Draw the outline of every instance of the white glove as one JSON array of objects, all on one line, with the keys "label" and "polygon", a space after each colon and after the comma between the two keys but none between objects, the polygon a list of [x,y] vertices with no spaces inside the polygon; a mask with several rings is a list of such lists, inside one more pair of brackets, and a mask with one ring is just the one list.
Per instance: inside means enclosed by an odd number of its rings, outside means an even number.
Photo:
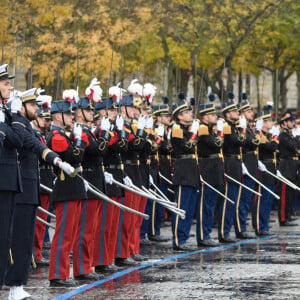
[{"label": "white glove", "polygon": [[157,136],[159,137],[163,137],[164,135],[164,125],[160,124],[159,124],[157,128]]},{"label": "white glove", "polygon": [[59,162],[58,167],[62,170],[68,175],[70,175],[74,173],[75,171],[75,170],[69,163],[65,162]]},{"label": "white glove", "polygon": [[240,116],[239,119],[239,124],[242,129],[246,129],[247,127],[247,122],[245,117],[244,116]]},{"label": "white glove", "polygon": [[172,130],[170,129],[168,130],[167,139],[170,140],[171,138]]},{"label": "white glove", "polygon": [[151,116],[146,119],[145,128],[150,129],[154,128],[153,127],[153,119]]},{"label": "white glove", "polygon": [[146,124],[146,120],[144,116],[140,116],[138,120],[138,128],[139,130],[143,130]]},{"label": "white glove", "polygon": [[295,136],[300,136],[300,126],[297,126],[295,130]]},{"label": "white glove", "polygon": [[264,123],[263,119],[259,119],[258,121],[257,119],[256,125],[256,129],[257,131],[261,131],[263,127],[263,123]]},{"label": "white glove", "polygon": [[278,170],[277,169],[276,174],[278,177],[282,177],[282,175],[280,171]]},{"label": "white glove", "polygon": [[108,172],[104,172],[105,182],[108,184],[112,185],[113,183],[113,175],[112,174]]},{"label": "white glove", "polygon": [[124,121],[121,115],[118,115],[116,118],[116,125],[119,131],[122,131],[123,130],[124,122]]},{"label": "white glove", "polygon": [[5,115],[1,109],[0,110],[0,123],[3,123],[5,120]]},{"label": "white glove", "polygon": [[89,184],[85,179],[84,181],[84,185],[85,191],[88,191],[89,189]]},{"label": "white glove", "polygon": [[190,132],[194,133],[192,134],[197,134],[198,130],[200,125],[199,126],[199,121],[197,120],[193,120],[193,122],[191,126]]},{"label": "white glove", "polygon": [[249,174],[248,170],[244,163],[242,163],[242,174],[245,175]]},{"label": "white glove", "polygon": [[265,164],[258,160],[258,167],[259,171],[266,172],[267,170],[267,169],[265,165]]},{"label": "white glove", "polygon": [[91,132],[94,133],[96,131],[97,127],[96,126],[92,126],[91,128]]},{"label": "white glove", "polygon": [[75,123],[74,125],[73,132],[74,135],[76,140],[81,140],[82,134],[82,127],[79,125]]},{"label": "white glove", "polygon": [[279,136],[280,132],[280,130],[279,126],[273,126],[270,131],[270,134],[271,132],[273,136]]},{"label": "white glove", "polygon": [[108,118],[103,118],[101,122],[101,130],[105,131],[109,131],[110,127],[110,122]]},{"label": "white glove", "polygon": [[149,175],[149,181],[150,185],[154,185],[152,184],[154,183],[152,175]]},{"label": "white glove", "polygon": [[130,187],[132,187],[133,184],[131,179],[127,176],[123,179],[125,185],[126,185]]},{"label": "white glove", "polygon": [[11,104],[11,111],[12,113],[16,113],[21,110],[22,104],[22,103],[19,97],[15,96],[14,96],[10,102]]},{"label": "white glove", "polygon": [[292,134],[295,139],[296,136],[296,131],[295,127],[292,131]]},{"label": "white glove", "polygon": [[224,119],[220,118],[221,119],[218,119],[216,126],[217,126],[217,130],[218,132],[222,132],[224,127]]}]

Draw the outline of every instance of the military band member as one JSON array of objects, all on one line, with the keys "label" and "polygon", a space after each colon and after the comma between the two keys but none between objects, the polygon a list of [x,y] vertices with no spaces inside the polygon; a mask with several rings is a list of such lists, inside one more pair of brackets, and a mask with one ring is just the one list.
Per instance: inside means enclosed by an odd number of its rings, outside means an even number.
[{"label": "military band member", "polygon": [[[251,128],[251,123],[254,119],[254,114],[250,106],[248,101],[244,100],[238,105],[240,114],[242,116],[246,119],[247,124],[246,131],[246,139],[242,149],[243,162],[246,167],[248,171],[253,177],[258,178],[258,147],[260,143],[260,137],[263,120],[258,120],[255,128]],[[237,238],[244,239],[255,238],[247,232],[246,223],[249,210],[254,197],[254,194],[250,191],[244,188],[242,191],[240,200],[239,205],[239,213],[238,215],[239,219],[235,226],[236,236]],[[255,181],[245,174],[243,176],[243,184],[244,184],[253,190],[257,189]],[[241,128],[242,131],[246,129]],[[246,99],[245,95],[243,99]]]},{"label": "military band member", "polygon": [[15,96],[11,103],[11,111],[9,112],[6,107],[5,102],[10,96],[10,92],[12,91],[11,80],[14,76],[9,75],[7,70],[8,64],[0,65],[0,134],[2,142],[0,148],[0,172],[1,176],[0,185],[0,266],[0,290],[1,290],[9,262],[13,264],[13,259],[9,254],[11,243],[13,219],[15,207],[15,202],[16,194],[22,192],[22,184],[17,156],[17,149],[21,148],[23,144],[25,125],[25,118],[20,115],[19,111],[21,110],[22,104],[19,98]]},{"label": "military band member", "polygon": [[[224,164],[225,173],[236,180],[242,182],[242,164],[241,147],[245,144],[246,136],[246,128],[247,126],[245,121],[240,125],[244,129],[241,133],[236,126],[236,123],[239,119],[239,113],[235,103],[233,100],[222,104],[222,111],[226,122],[224,125],[224,142],[223,146]],[[230,231],[233,224],[239,228],[240,228],[239,219],[238,217],[241,192],[241,186],[231,181],[226,179],[225,186],[225,195],[230,199],[235,202],[235,206],[226,199],[223,200],[220,207],[220,214],[218,230],[219,241],[223,243],[231,243],[236,241],[230,237]]]},{"label": "military band member", "polygon": [[[284,112],[280,120],[281,132],[279,136],[279,155],[280,159],[278,168],[281,174],[286,178],[292,182],[296,184],[297,177],[297,173],[299,169],[299,159],[297,155],[298,153],[297,142],[296,138],[292,134],[292,130],[295,125],[295,120],[293,115],[288,112]],[[292,188],[281,182],[280,185],[280,198],[278,214],[280,226],[297,226],[297,224],[292,222],[291,221],[293,203],[295,199],[295,192]]]},{"label": "military band member", "polygon": [[[259,147],[259,165],[260,169],[259,176],[259,181],[272,191],[276,191],[275,190],[276,179],[262,170],[265,168],[276,176],[277,161],[276,163],[276,152],[278,148],[278,137],[280,132],[279,127],[274,127],[272,134],[268,132],[273,128],[272,114],[268,111],[265,111],[257,114],[257,119],[263,120],[263,123],[261,141]],[[274,196],[264,189],[259,186],[258,191],[262,196],[257,196],[254,207],[252,218],[255,231],[257,236],[264,236],[269,234],[269,219],[273,204],[274,200]]]},{"label": "military band member", "polygon": [[172,129],[172,136],[171,140],[175,158],[174,169],[173,184],[175,187],[174,199],[177,204],[177,207],[186,211],[186,217],[184,220],[179,218],[179,216],[174,214],[172,216],[173,250],[177,251],[189,251],[192,249],[186,245],[187,240],[188,240],[197,202],[200,197],[200,182],[198,164],[196,154],[197,134],[199,126],[199,122],[196,120],[193,121],[193,117],[192,112],[186,102],[183,100],[171,106],[172,108],[172,114],[176,119],[176,123]]},{"label": "military band member", "polygon": [[[200,172],[203,179],[222,193],[224,192],[224,170],[222,149],[224,138],[223,130],[224,120],[220,119],[218,122],[214,103],[208,104],[201,104],[199,108],[201,123],[198,133],[198,142],[197,146],[198,150],[198,157]],[[213,216],[218,198],[218,194],[209,187],[202,183],[201,195],[197,221],[197,240],[198,246],[213,247],[218,245],[215,241],[211,240],[210,235],[213,223]],[[217,127],[217,131],[213,130],[216,125]],[[211,99],[213,97],[211,93],[210,95]]]}]

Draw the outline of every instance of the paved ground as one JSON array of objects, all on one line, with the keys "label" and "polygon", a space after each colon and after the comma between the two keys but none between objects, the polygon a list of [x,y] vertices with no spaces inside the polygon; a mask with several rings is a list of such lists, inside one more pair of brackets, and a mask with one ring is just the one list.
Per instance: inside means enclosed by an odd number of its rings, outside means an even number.
[{"label": "paved ground", "polygon": [[[35,299],[90,299],[235,299],[300,299],[300,218],[297,227],[279,227],[276,221],[271,223],[273,236],[250,241],[241,241],[232,245],[221,246],[217,248],[205,249],[190,253],[174,253],[171,249],[171,243],[159,244],[141,248],[141,253],[150,258],[138,270],[126,269],[112,275],[108,275],[100,282],[93,283],[93,287],[88,283],[75,289],[55,288],[50,288],[47,279],[47,269],[43,268],[32,270],[31,277],[27,289]],[[7,299],[8,288],[4,289],[0,295],[0,299]],[[163,235],[170,235],[170,227],[163,227]],[[190,245],[195,245],[195,237],[192,236],[189,241]],[[217,235],[216,229],[213,230],[213,238]],[[194,226],[191,233],[195,233]]]}]

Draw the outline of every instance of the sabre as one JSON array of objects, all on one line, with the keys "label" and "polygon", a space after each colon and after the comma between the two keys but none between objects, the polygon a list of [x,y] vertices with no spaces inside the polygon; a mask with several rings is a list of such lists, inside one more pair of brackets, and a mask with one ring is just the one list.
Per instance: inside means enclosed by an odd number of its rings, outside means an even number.
[{"label": "sabre", "polygon": [[250,177],[250,178],[263,188],[271,194],[277,199],[278,199],[279,201],[280,197],[264,185],[258,180],[253,176],[250,174],[246,167],[244,168],[245,174],[246,175]]},{"label": "sabre", "polygon": [[162,191],[158,188],[154,182],[151,182],[151,186],[152,184],[153,186],[162,197],[167,201],[171,203],[174,203],[170,201]]},{"label": "sabre", "polygon": [[168,201],[170,200],[167,201],[164,199],[154,191],[150,189],[146,189],[143,185],[142,188],[142,190],[147,194],[147,198],[153,198],[154,195],[155,199],[153,199],[153,200],[158,202],[162,204],[165,204],[169,206],[176,207],[176,204],[172,202]]},{"label": "sabre", "polygon": [[227,200],[234,205],[235,205],[235,202],[233,201],[224,194],[219,191],[211,185],[209,184],[204,180],[203,179],[201,175],[200,176],[200,181],[204,184],[206,185],[218,194],[223,197]]},{"label": "sabre", "polygon": [[297,186],[281,175],[280,177],[280,175],[278,176],[274,174],[270,171],[266,169],[265,172],[275,178],[281,181],[292,188],[296,190],[300,190]]},{"label": "sabre", "polygon": [[40,187],[44,190],[50,193],[52,193],[53,190],[50,188],[40,183]]},{"label": "sabre", "polygon": [[226,177],[232,181],[240,185],[244,188],[261,197],[262,195],[258,192],[245,185],[237,180],[228,175],[229,174],[224,173],[225,177]]},{"label": "sabre", "polygon": [[[161,178],[162,179],[170,185],[172,186],[173,185],[171,181],[167,178],[164,176],[159,172],[159,175]],[[168,191],[172,193],[173,195],[174,193],[174,191],[172,189],[168,188]]]},{"label": "sabre", "polygon": [[38,210],[44,213],[53,218],[56,218],[56,215],[53,214],[48,211],[40,206],[38,206]]},{"label": "sabre", "polygon": [[95,195],[100,198],[108,202],[113,204],[118,207],[122,210],[126,210],[130,212],[140,216],[147,220],[149,219],[149,215],[145,214],[126,206],[119,203],[111,199],[103,193],[96,188],[96,187],[91,184],[80,175],[77,174],[76,176],[77,176],[83,180],[84,181],[88,183],[88,190]]},{"label": "sabre", "polygon": [[45,221],[41,218],[37,216],[36,217],[37,221],[38,221],[44,224],[45,225],[46,225],[54,229],[55,229],[55,226]]}]

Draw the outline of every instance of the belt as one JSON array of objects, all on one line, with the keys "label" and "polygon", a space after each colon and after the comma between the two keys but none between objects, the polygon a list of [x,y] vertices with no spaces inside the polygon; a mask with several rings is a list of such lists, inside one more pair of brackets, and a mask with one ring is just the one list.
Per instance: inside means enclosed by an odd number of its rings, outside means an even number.
[{"label": "belt", "polygon": [[172,156],[171,158],[171,155],[159,155],[159,159],[162,160],[162,159],[171,160]]},{"label": "belt", "polygon": [[109,165],[106,165],[105,168],[112,169],[116,169],[123,170],[124,167],[123,164],[113,164]]},{"label": "belt", "polygon": [[149,159],[145,160],[140,160],[140,164],[142,164],[145,165],[143,164],[150,165],[151,161],[152,160]]},{"label": "belt", "polygon": [[196,155],[194,154],[186,154],[184,155],[180,155],[175,158],[177,159],[196,159]]},{"label": "belt", "polygon": [[47,165],[45,166],[46,165],[42,165],[38,167],[40,168],[38,169],[43,170],[51,170],[51,167]]},{"label": "belt", "polygon": [[229,154],[224,156],[227,158],[235,158],[239,160],[243,159],[241,158],[243,157],[239,154]]},{"label": "belt", "polygon": [[258,155],[258,151],[256,150],[254,151],[248,151],[243,154],[251,154]]},{"label": "belt", "polygon": [[276,161],[275,159],[259,159],[263,162],[267,162],[274,163],[275,165]]},{"label": "belt", "polygon": [[139,166],[140,164],[140,160],[125,160],[125,162],[124,163],[128,165],[135,165]]},{"label": "belt", "polygon": [[83,168],[83,171],[89,171],[94,172],[92,171],[97,171],[97,169],[93,168]]},{"label": "belt", "polygon": [[159,156],[157,155],[151,155],[149,156],[150,160],[159,160]]},{"label": "belt", "polygon": [[295,156],[293,157],[281,157],[281,159],[286,159],[298,161],[299,159],[299,157]]},{"label": "belt", "polygon": [[223,155],[220,153],[215,153],[217,154],[213,154],[206,156],[202,156],[200,157],[201,159],[206,158],[223,158]]}]

